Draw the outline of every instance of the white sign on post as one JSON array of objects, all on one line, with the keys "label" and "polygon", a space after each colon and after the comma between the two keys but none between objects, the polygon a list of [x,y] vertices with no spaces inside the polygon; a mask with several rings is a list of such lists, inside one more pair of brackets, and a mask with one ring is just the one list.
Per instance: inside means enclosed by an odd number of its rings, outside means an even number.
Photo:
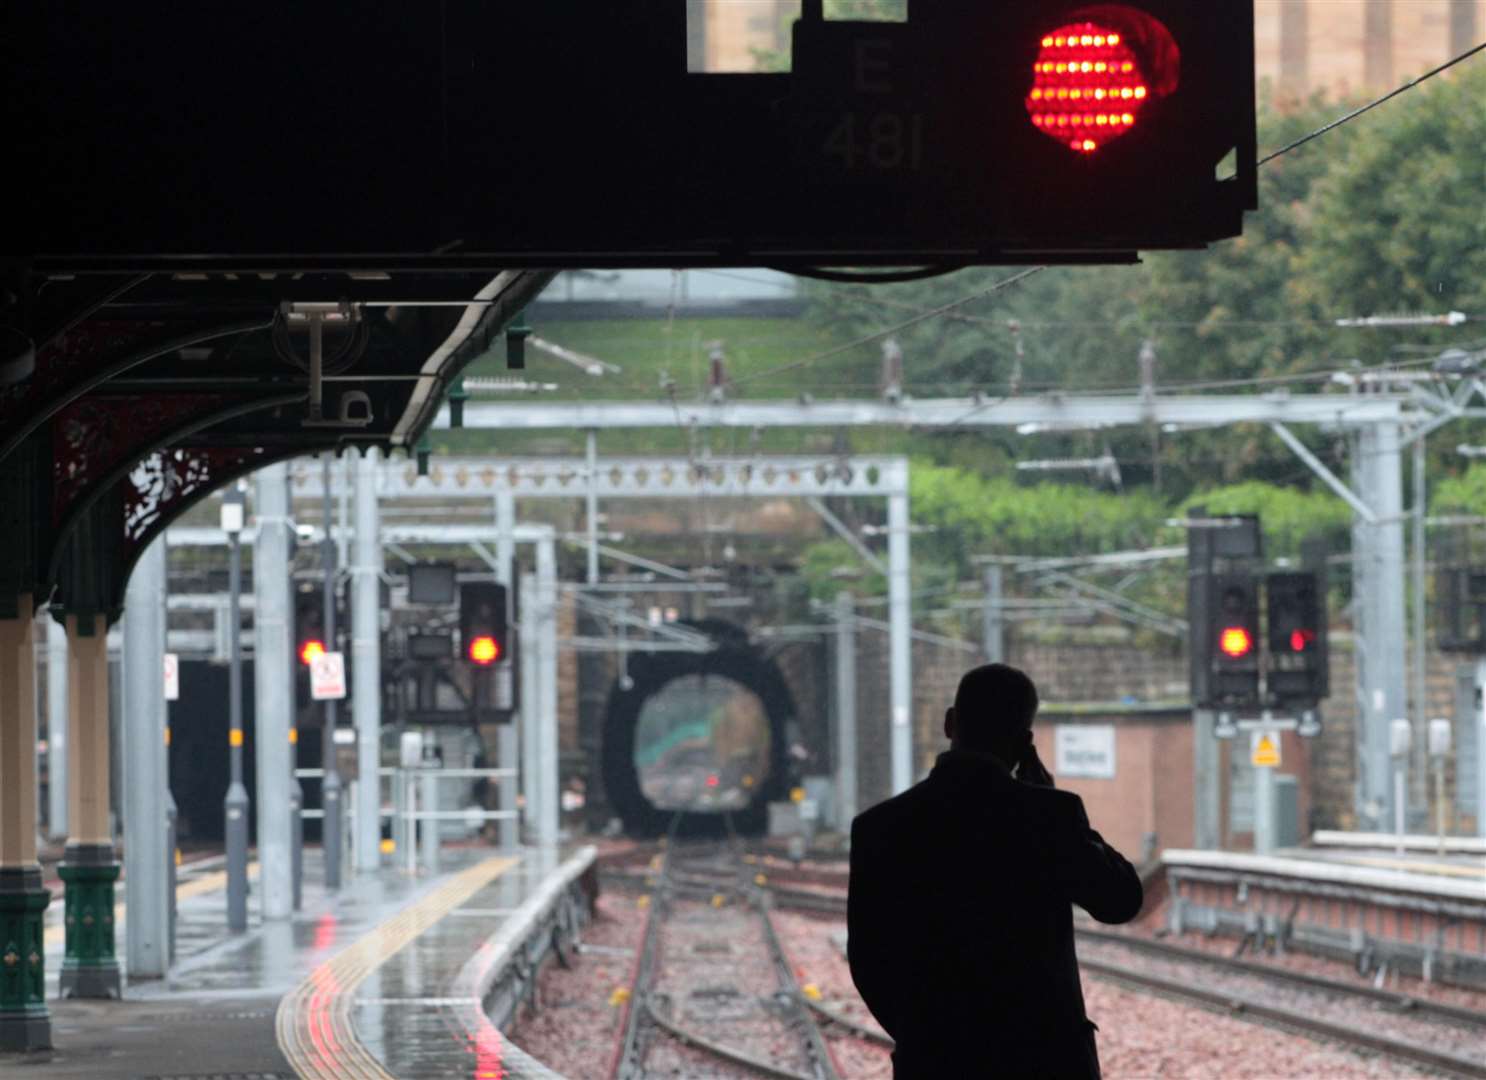
[{"label": "white sign on post", "polygon": [[163,654],[164,696],[165,701],[177,701],[180,695],[179,676],[179,659],[178,654],[167,652]]},{"label": "white sign on post", "polygon": [[1055,773],[1058,777],[1112,779],[1116,776],[1115,729],[1113,725],[1062,725],[1055,728]]},{"label": "white sign on post", "polygon": [[344,699],[346,694],[344,657],[342,652],[325,652],[313,658],[310,664],[311,695],[314,700]]}]

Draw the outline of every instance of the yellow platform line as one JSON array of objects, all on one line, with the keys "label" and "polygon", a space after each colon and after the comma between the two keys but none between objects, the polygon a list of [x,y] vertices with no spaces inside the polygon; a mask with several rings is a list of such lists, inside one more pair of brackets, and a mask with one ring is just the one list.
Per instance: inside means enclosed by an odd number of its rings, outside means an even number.
[{"label": "yellow platform line", "polygon": [[[215,891],[225,889],[227,878],[226,870],[212,873],[177,887],[176,893],[177,901],[188,899]],[[51,948],[65,943],[65,924],[60,922],[46,929],[44,936],[44,947]],[[126,906],[122,901],[115,904],[114,912],[114,923],[116,928],[124,922]],[[248,864],[248,875],[250,880],[256,877],[258,865],[255,861]],[[57,901],[61,901],[62,897],[58,894]]]},{"label": "yellow platform line", "polygon": [[296,989],[282,999],[276,1014],[276,1036],[280,1048],[299,1076],[311,1080],[351,1077],[392,1080],[392,1076],[361,1041],[351,1018],[356,989],[371,973],[520,860],[508,857],[492,857],[459,873],[415,903],[387,919],[312,972]]},{"label": "yellow platform line", "polygon": [[1479,867],[1474,867],[1434,862],[1413,861],[1378,857],[1350,856],[1341,860],[1331,860],[1343,865],[1359,865],[1380,868],[1401,870],[1427,876],[1446,876],[1472,878],[1486,881],[1486,861]]}]

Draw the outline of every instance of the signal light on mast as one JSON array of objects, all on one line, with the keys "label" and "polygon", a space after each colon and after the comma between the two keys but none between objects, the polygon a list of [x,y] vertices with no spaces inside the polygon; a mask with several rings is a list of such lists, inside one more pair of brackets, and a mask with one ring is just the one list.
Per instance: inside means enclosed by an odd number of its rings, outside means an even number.
[{"label": "signal light on mast", "polygon": [[299,650],[299,657],[303,665],[309,666],[317,659],[325,654],[327,650],[323,641],[311,638],[301,642]]},{"label": "signal light on mast", "polygon": [[1271,702],[1281,707],[1309,707],[1326,698],[1329,693],[1329,668],[1326,637],[1325,581],[1317,571],[1284,571],[1269,574],[1266,582],[1269,655],[1268,691]]},{"label": "signal light on mast", "polygon": [[465,659],[481,667],[488,667],[505,659],[508,653],[508,592],[505,586],[494,583],[465,583],[460,586],[460,623],[461,645]]},{"label": "signal light on mast", "polygon": [[472,662],[484,666],[492,664],[501,658],[502,652],[499,642],[493,636],[481,634],[476,636],[468,643],[468,657]]},{"label": "signal light on mast", "polygon": [[1235,660],[1249,655],[1253,648],[1253,637],[1245,627],[1239,626],[1229,626],[1222,629],[1219,639],[1219,649],[1225,655]]},{"label": "signal light on mast", "polygon": [[1071,14],[1069,21],[1043,34],[1024,104],[1034,127],[1080,153],[1091,153],[1133,129],[1147,105],[1175,91],[1180,77],[1180,51],[1168,28],[1145,12],[1123,5],[1102,5]]}]

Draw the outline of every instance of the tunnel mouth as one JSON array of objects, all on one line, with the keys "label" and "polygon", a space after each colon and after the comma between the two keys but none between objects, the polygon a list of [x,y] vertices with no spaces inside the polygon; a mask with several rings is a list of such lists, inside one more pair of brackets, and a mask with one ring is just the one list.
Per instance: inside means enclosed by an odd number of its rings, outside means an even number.
[{"label": "tunnel mouth", "polygon": [[778,667],[746,641],[738,627],[715,620],[689,624],[715,638],[719,647],[708,653],[674,652],[631,655],[628,664],[629,686],[617,678],[612,686],[604,721],[602,760],[607,796],[630,836],[651,837],[667,834],[692,837],[762,834],[767,829],[767,803],[785,799],[792,785],[788,751],[789,728],[794,716],[792,696]]}]

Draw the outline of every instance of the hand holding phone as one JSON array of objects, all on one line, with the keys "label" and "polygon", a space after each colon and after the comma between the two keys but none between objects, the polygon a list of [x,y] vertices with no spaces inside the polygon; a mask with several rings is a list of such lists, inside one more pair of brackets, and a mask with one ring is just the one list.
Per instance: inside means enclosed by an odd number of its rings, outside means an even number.
[{"label": "hand holding phone", "polygon": [[1038,756],[1035,745],[1029,741],[1018,762],[1017,779],[1036,786],[1054,787],[1054,778],[1045,767]]}]

